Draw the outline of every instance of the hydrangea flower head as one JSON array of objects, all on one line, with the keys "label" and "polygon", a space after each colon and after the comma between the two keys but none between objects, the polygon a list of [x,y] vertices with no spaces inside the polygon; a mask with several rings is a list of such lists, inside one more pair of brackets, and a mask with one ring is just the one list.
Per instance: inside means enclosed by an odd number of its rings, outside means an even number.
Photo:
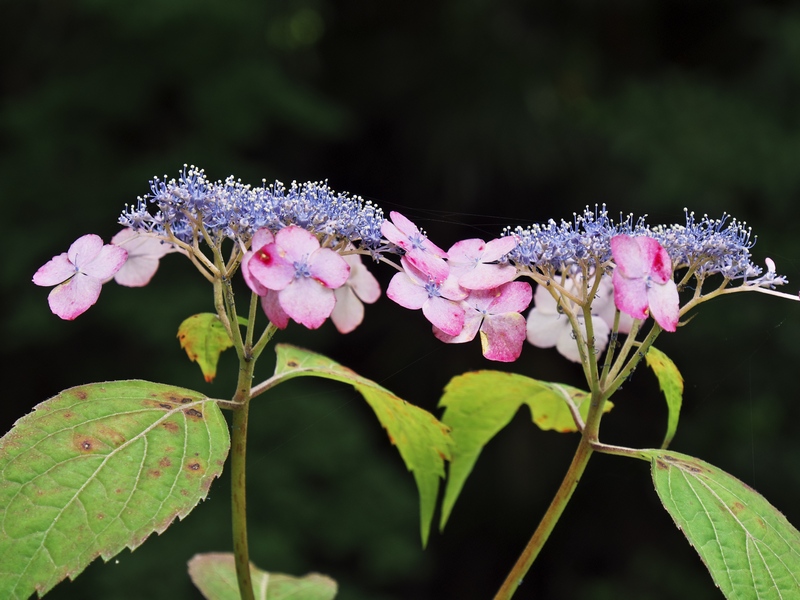
[{"label": "hydrangea flower head", "polygon": [[666,250],[653,237],[618,235],[611,238],[611,247],[616,266],[613,275],[613,281],[615,302],[620,311],[624,312],[636,319],[645,319],[649,313],[664,330],[672,332],[676,330],[679,318],[679,295],[673,277],[672,262]]},{"label": "hydrangea flower head", "polygon": [[81,237],[72,244],[67,252],[56,256],[38,270],[33,277],[33,283],[40,286],[57,286],[49,293],[48,300],[51,311],[62,319],[73,320],[97,302],[104,281],[110,279],[125,263],[127,256],[127,250],[114,245],[104,245],[100,236],[88,234]]}]

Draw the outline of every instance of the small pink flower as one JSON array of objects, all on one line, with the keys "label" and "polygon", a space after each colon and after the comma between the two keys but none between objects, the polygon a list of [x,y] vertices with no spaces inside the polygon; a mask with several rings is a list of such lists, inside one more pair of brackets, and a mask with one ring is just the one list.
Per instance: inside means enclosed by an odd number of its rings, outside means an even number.
[{"label": "small pink flower", "polygon": [[89,234],[81,237],[72,244],[67,252],[56,256],[38,270],[33,277],[33,282],[40,286],[57,286],[49,293],[48,300],[51,311],[62,319],[72,320],[87,310],[97,301],[104,281],[112,277],[123,265],[127,257],[127,250],[114,245],[104,245],[100,236]]},{"label": "small pink flower", "polygon": [[406,251],[405,258],[411,265],[436,282],[441,283],[446,279],[449,273],[449,267],[445,260],[447,253],[429,240],[426,236],[422,234],[415,224],[398,212],[392,211],[390,215],[391,221],[384,221],[381,227],[381,233],[391,242]]},{"label": "small pink flower", "polygon": [[[254,292],[265,297],[262,303],[268,316],[277,326],[285,315],[310,329],[317,329],[330,316],[336,301],[333,290],[344,284],[348,278],[350,267],[341,256],[329,248],[322,248],[317,238],[305,229],[295,226],[289,226],[279,231],[270,242],[271,234],[265,230],[254,235],[251,249],[243,259],[242,267],[245,280]],[[267,301],[268,289],[277,292],[277,304],[273,297]],[[272,307],[272,316],[266,306]],[[278,306],[284,315],[279,314]]]},{"label": "small pink flower", "polygon": [[424,316],[435,326],[448,335],[457,336],[462,330],[464,325],[465,313],[460,301],[468,295],[451,276],[441,282],[437,282],[430,276],[415,268],[405,256],[401,260],[404,271],[397,273],[392,279],[387,289],[387,297],[404,307],[414,310],[422,309]]},{"label": "small pink flower", "polygon": [[470,239],[459,241],[448,250],[448,263],[451,271],[458,280],[459,285],[467,289],[490,289],[495,288],[516,278],[517,272],[516,267],[508,264],[494,264],[516,247],[516,241],[513,237],[509,236],[485,242],[480,239]]},{"label": "small pink flower", "polygon": [[672,332],[676,330],[679,318],[679,297],[676,284],[673,279],[673,270],[671,260],[666,250],[653,238],[642,236],[633,237],[626,235],[619,235],[611,238],[611,251],[616,264],[613,274],[614,297],[617,308],[637,319],[645,319],[649,313],[664,330]]},{"label": "small pink flower", "polygon": [[153,234],[137,232],[129,228],[125,228],[112,237],[111,244],[124,248],[128,254],[127,259],[121,268],[114,274],[113,278],[118,284],[129,287],[141,287],[147,285],[154,275],[158,268],[160,259],[168,253],[177,251],[175,247]]},{"label": "small pink flower", "polygon": [[350,267],[350,274],[344,285],[334,290],[336,302],[330,318],[340,333],[350,333],[363,321],[364,309],[362,302],[373,303],[379,298],[381,291],[379,283],[376,279],[363,264],[360,255],[355,254],[342,256]]},{"label": "small pink flower", "polygon": [[434,336],[447,343],[461,343],[471,341],[479,331],[483,354],[487,359],[504,362],[512,362],[518,358],[521,353],[523,343],[526,338],[526,320],[520,313],[531,303],[532,293],[530,284],[526,282],[508,282],[493,289],[472,290],[462,303],[465,309],[465,319],[463,329],[458,335],[452,336],[434,327]]}]

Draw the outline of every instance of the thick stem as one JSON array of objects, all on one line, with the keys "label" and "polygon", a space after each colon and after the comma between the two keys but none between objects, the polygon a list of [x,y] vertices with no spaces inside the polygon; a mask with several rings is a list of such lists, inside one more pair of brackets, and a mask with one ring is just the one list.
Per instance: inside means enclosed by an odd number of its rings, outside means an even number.
[{"label": "thick stem", "polygon": [[231,458],[232,516],[233,545],[237,577],[240,595],[243,600],[254,600],[254,596],[250,572],[246,512],[246,442],[248,421],[249,399],[238,404],[233,412]]},{"label": "thick stem", "polygon": [[568,503],[585,469],[589,459],[593,452],[591,444],[584,434],[578,447],[568,470],[549,507],[519,558],[493,600],[507,600],[512,597],[544,545]]}]

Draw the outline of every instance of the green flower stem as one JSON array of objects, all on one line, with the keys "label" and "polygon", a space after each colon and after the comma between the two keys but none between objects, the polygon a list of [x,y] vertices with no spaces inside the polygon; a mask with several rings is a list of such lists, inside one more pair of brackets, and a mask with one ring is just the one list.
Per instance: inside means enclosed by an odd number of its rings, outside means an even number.
[{"label": "green flower stem", "polygon": [[550,505],[530,540],[493,600],[507,600],[511,598],[527,573],[557,523],[579,482],[593,452],[593,448],[585,433],[581,439],[571,464],[563,480]]},{"label": "green flower stem", "polygon": [[237,578],[240,596],[244,600],[255,600],[251,579],[246,515],[246,445],[249,405],[249,400],[237,404],[233,412],[231,455],[232,517],[233,545]]}]

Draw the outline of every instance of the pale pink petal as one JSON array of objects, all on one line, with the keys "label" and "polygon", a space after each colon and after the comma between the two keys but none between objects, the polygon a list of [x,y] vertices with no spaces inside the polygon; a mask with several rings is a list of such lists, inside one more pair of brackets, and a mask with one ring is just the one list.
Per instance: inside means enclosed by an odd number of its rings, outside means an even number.
[{"label": "pale pink petal", "polygon": [[[408,236],[398,229],[392,222],[385,220],[381,226],[381,233],[388,240],[406,251],[412,247],[408,240]],[[395,215],[400,213],[391,213]]]},{"label": "pale pink petal", "polygon": [[517,268],[511,265],[487,264],[481,263],[468,270],[462,272],[458,279],[459,285],[467,289],[490,289],[514,280],[517,275]]},{"label": "pale pink petal", "polygon": [[647,294],[651,315],[660,326],[666,331],[672,332],[676,331],[677,326],[679,319],[679,296],[675,282],[671,280],[663,284],[654,284],[648,289]]},{"label": "pale pink petal", "polygon": [[457,241],[447,252],[447,257],[451,264],[467,264],[472,265],[482,261],[482,257],[486,248],[486,243],[481,239],[474,238]]},{"label": "pale pink petal", "polygon": [[158,268],[159,264],[159,259],[147,256],[138,256],[125,262],[122,267],[113,277],[117,284],[129,287],[141,287],[147,285],[154,275]]},{"label": "pale pink petal", "polygon": [[295,280],[278,294],[280,305],[286,313],[295,321],[311,329],[316,329],[322,325],[332,312],[336,301],[332,290],[310,278],[302,277]]},{"label": "pale pink petal", "polygon": [[97,302],[103,284],[99,279],[78,273],[66,283],[57,286],[49,293],[48,300],[51,311],[64,320],[73,320]]},{"label": "pale pink petal", "polygon": [[535,309],[540,313],[554,316],[559,315],[558,308],[558,304],[555,298],[551,294],[548,287],[540,284],[537,287],[534,293],[534,301]]},{"label": "pale pink petal", "polygon": [[[441,258],[447,258],[447,253],[422,234],[416,225],[400,213],[393,210],[390,215],[393,224],[386,221],[382,223],[382,233],[391,241],[407,251],[411,249],[415,246],[411,242],[420,243],[423,250]],[[385,232],[383,226],[386,226],[391,237]]]},{"label": "pale pink petal", "polygon": [[526,338],[526,322],[524,317],[515,311],[502,314],[486,316],[480,329],[483,354],[487,359],[502,362],[512,362],[518,358],[521,353],[523,343]]},{"label": "pale pink petal", "polygon": [[417,284],[407,272],[399,272],[393,276],[387,289],[387,297],[406,308],[414,310],[420,309],[428,299],[428,294],[424,287]]},{"label": "pale pink petal", "polygon": [[272,290],[266,290],[266,294],[261,299],[261,306],[271,323],[280,329],[285,329],[288,325],[290,317],[283,309],[280,305],[278,296],[279,292]]},{"label": "pale pink petal", "polygon": [[337,253],[329,248],[319,248],[310,254],[308,258],[308,268],[312,278],[323,284],[327,287],[333,289],[340,287],[347,281],[350,273],[350,267],[346,261]]},{"label": "pale pink petal", "polygon": [[[580,355],[576,338],[571,327],[567,327],[562,333],[556,345],[556,350],[566,358],[574,362],[580,362]],[[610,329],[603,319],[596,316],[592,316],[592,323],[594,334],[594,344],[596,353],[600,353],[606,348],[609,336]],[[581,332],[585,341],[587,333],[583,318],[577,318]]]},{"label": "pale pink petal", "polygon": [[37,270],[33,277],[33,283],[40,286],[52,286],[62,283],[77,273],[77,270],[74,264],[70,262],[67,253],[62,253],[49,261]]},{"label": "pale pink petal", "polygon": [[443,297],[449,300],[456,301],[456,302],[465,299],[470,292],[459,286],[457,280],[453,277],[448,277],[442,281],[438,287],[439,294]]},{"label": "pale pink petal", "polygon": [[97,256],[104,245],[102,240],[98,235],[92,234],[88,234],[79,238],[72,243],[67,253],[70,261],[81,270],[84,264],[90,262]]},{"label": "pale pink petal", "polygon": [[84,255],[84,263],[77,262],[76,264],[82,273],[100,280],[101,282],[113,276],[123,266],[127,259],[128,253],[124,248],[112,245],[104,245],[92,258],[86,261]]},{"label": "pale pink petal", "polygon": [[362,303],[348,284],[335,290],[334,291],[336,302],[333,310],[330,316],[332,321],[339,332],[343,334],[349,333],[355,329],[363,321],[364,315],[364,308]]},{"label": "pale pink petal", "polygon": [[649,272],[650,266],[637,239],[647,239],[645,238],[636,238],[626,235],[618,235],[611,238],[610,243],[613,257],[616,264],[615,273],[620,272],[625,278],[644,278]]},{"label": "pale pink petal", "polygon": [[434,325],[440,329],[446,334],[455,336],[459,334],[464,326],[465,316],[465,310],[458,304],[440,297],[431,297],[422,306],[422,310],[425,317]]},{"label": "pale pink petal", "polygon": [[412,248],[406,252],[405,258],[416,268],[431,278],[438,283],[443,282],[447,277],[449,273],[449,267],[446,261],[442,258],[418,248]]},{"label": "pale pink petal", "polygon": [[138,232],[126,227],[113,236],[111,240],[111,244],[125,248],[128,251],[129,261],[131,256],[139,256],[144,255],[159,259],[169,253],[178,251],[173,245],[163,241],[160,237],[154,234]]},{"label": "pale pink petal", "polygon": [[147,233],[142,233],[126,228],[117,233],[111,240],[111,244],[124,248],[128,253],[127,259],[120,269],[112,276],[118,284],[128,287],[141,287],[147,285],[154,275],[158,268],[160,259],[168,253],[177,251],[175,247],[162,241],[158,236]]},{"label": "pale pink petal", "polygon": [[380,296],[381,292],[380,284],[363,263],[360,255],[345,255],[343,257],[350,266],[350,274],[347,285],[351,287],[360,300],[370,304],[376,302]]},{"label": "pale pink petal", "polygon": [[499,260],[513,250],[517,245],[517,241],[514,237],[508,236],[494,239],[486,243],[486,247],[483,256],[483,262],[491,262]]},{"label": "pale pink petal", "polygon": [[526,282],[509,282],[497,288],[489,308],[490,314],[513,313],[519,313],[525,310],[530,304],[532,297],[532,290],[530,284]]},{"label": "pale pink petal", "polygon": [[477,334],[484,319],[484,314],[471,309],[466,309],[464,323],[461,332],[457,335],[449,335],[434,325],[433,330],[434,336],[441,341],[448,343],[463,343],[471,341]]},{"label": "pale pink petal", "polygon": [[569,360],[577,363],[581,362],[578,346],[571,327],[563,329],[555,346],[557,351],[563,356]]},{"label": "pale pink petal", "polygon": [[293,263],[276,243],[270,243],[255,251],[252,257],[248,262],[248,273],[250,278],[257,281],[263,287],[275,290],[282,290],[294,280],[296,271]]},{"label": "pale pink petal", "polygon": [[547,348],[554,347],[565,330],[570,330],[569,319],[564,315],[560,315],[543,311],[537,306],[529,312],[527,320],[527,339],[533,345],[540,348]]},{"label": "pale pink petal", "polygon": [[275,235],[275,243],[280,247],[286,258],[289,262],[300,261],[304,260],[316,250],[320,248],[319,240],[310,232],[298,226],[290,226],[278,231]]},{"label": "pale pink petal", "polygon": [[628,314],[636,319],[644,319],[648,316],[646,311],[648,306],[647,291],[647,286],[644,279],[628,279],[618,270],[619,264],[614,271],[613,276],[614,296],[615,304],[619,310]]}]

